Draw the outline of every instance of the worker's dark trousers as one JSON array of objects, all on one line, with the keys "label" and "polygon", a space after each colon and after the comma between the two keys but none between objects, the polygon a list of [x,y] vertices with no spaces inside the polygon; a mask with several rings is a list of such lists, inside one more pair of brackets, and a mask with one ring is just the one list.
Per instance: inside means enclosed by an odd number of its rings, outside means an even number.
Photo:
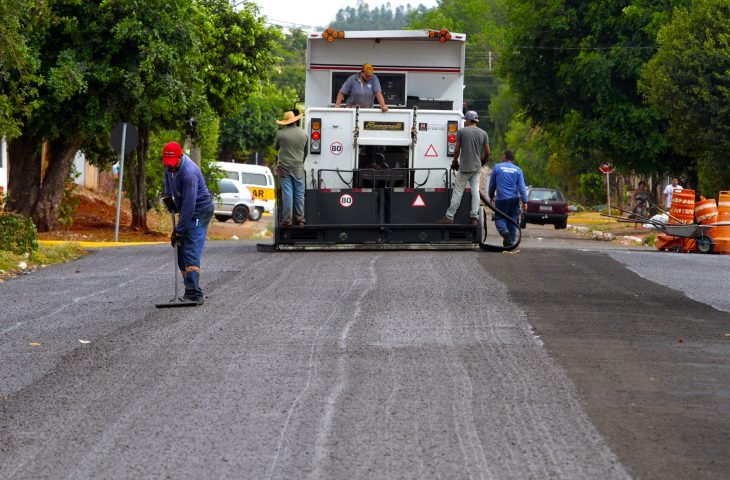
[{"label": "worker's dark trousers", "polygon": [[193,217],[189,229],[184,233],[178,253],[178,265],[184,278],[185,296],[193,298],[199,297],[203,295],[199,282],[201,259],[209,224],[213,215],[212,209],[210,212]]},{"label": "worker's dark trousers", "polygon": [[[502,211],[510,217],[515,223],[519,223],[520,205],[520,199],[518,196],[517,198],[505,199],[495,201],[495,205],[497,209]],[[495,215],[495,227],[499,232],[508,231],[510,244],[514,244],[516,240],[517,227],[512,223],[507,221],[505,217],[497,213]]]}]

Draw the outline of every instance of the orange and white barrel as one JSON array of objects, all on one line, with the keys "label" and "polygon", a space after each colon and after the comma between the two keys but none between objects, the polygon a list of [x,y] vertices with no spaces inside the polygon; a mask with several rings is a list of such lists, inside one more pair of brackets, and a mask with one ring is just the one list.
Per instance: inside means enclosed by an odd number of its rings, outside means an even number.
[{"label": "orange and white barrel", "polygon": [[717,223],[718,215],[718,209],[714,199],[703,199],[695,204],[695,218],[699,224],[712,224]]},{"label": "orange and white barrel", "polygon": [[[730,191],[720,191],[718,198],[718,212],[717,223],[725,223],[730,224]],[[712,229],[711,234],[713,238],[723,238],[730,242],[730,225],[725,226],[719,226]]]},{"label": "orange and white barrel", "polygon": [[695,191],[687,189],[681,190],[675,189],[673,193],[670,211],[670,216],[669,223],[673,223],[690,224],[694,223]]},{"label": "orange and white barrel", "polygon": [[718,222],[730,222],[730,191],[719,191],[718,212]]}]

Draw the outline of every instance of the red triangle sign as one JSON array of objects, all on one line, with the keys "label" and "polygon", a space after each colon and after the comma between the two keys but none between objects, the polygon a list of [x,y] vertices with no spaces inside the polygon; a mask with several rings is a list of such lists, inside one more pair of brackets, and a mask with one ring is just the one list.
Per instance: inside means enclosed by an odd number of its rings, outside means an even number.
[{"label": "red triangle sign", "polygon": [[411,206],[414,207],[425,207],[426,205],[419,193]]},{"label": "red triangle sign", "polygon": [[424,157],[437,157],[439,156],[434,147],[433,144],[431,144],[424,155]]}]

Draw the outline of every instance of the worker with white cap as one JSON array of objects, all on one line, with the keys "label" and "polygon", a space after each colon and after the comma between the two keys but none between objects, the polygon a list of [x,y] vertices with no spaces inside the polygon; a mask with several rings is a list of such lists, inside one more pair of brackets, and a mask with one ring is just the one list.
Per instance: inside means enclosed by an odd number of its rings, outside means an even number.
[{"label": "worker with white cap", "polygon": [[450,205],[444,217],[435,222],[441,224],[453,224],[455,216],[461,202],[461,199],[467,183],[471,186],[471,203],[469,224],[473,225],[477,224],[480,205],[480,192],[479,188],[480,182],[481,167],[488,161],[490,154],[489,138],[487,132],[478,127],[479,118],[477,112],[468,110],[464,116],[465,126],[457,131],[452,169],[457,171],[453,178],[452,186],[453,190]]}]

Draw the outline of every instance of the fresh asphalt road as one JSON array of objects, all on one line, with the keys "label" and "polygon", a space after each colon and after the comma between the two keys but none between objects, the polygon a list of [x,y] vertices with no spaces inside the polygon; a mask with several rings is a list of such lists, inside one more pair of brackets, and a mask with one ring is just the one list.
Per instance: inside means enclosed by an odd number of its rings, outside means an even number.
[{"label": "fresh asphalt road", "polygon": [[570,239],[569,234],[531,225],[519,253],[441,252],[355,252],[259,253],[251,243],[210,241],[204,258],[203,281],[208,301],[198,308],[154,309],[172,295],[172,251],[165,245],[99,250],[75,262],[39,270],[0,285],[0,478],[313,478],[459,478],[504,479],[720,478],[730,470],[730,371],[729,256],[667,254]]}]

